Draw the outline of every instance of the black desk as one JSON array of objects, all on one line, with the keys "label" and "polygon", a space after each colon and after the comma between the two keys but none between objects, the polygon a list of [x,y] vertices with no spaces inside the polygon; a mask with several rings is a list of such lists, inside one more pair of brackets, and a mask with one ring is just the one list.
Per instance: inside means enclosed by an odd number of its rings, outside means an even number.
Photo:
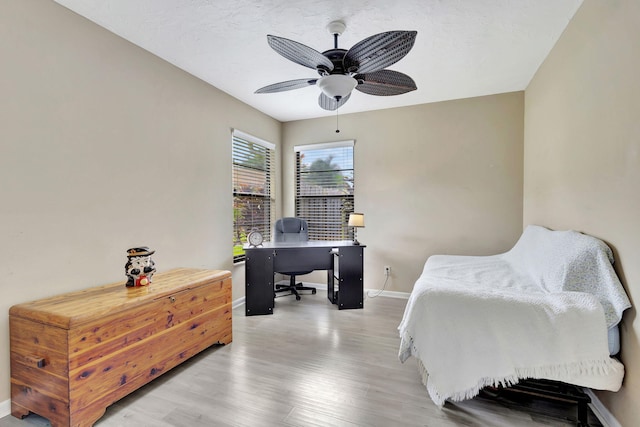
[{"label": "black desk", "polygon": [[274,271],[294,271],[327,270],[328,296],[329,300],[341,309],[363,308],[363,245],[355,245],[350,241],[309,241],[307,242],[266,242],[263,246],[255,247],[245,247],[246,258],[245,267],[245,312],[247,316],[256,315],[273,314],[275,293],[274,288]]}]

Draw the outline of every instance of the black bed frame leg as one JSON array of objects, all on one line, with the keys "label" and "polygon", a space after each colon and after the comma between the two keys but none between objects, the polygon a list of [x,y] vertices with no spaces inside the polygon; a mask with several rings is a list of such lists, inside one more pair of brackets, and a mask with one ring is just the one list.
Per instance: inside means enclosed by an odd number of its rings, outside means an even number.
[{"label": "black bed frame leg", "polygon": [[578,414],[578,420],[577,427],[587,427],[589,426],[588,419],[588,405],[586,401],[579,401],[577,410]]}]

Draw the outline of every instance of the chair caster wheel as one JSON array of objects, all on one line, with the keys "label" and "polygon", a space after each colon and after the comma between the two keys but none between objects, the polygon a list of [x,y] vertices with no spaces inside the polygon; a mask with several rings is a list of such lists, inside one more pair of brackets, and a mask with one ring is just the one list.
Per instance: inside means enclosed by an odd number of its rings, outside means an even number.
[{"label": "chair caster wheel", "polygon": [[300,296],[296,296],[296,300],[299,301],[301,300],[301,297]]},{"label": "chair caster wheel", "polygon": [[316,294],[316,289],[312,289],[312,294]]}]

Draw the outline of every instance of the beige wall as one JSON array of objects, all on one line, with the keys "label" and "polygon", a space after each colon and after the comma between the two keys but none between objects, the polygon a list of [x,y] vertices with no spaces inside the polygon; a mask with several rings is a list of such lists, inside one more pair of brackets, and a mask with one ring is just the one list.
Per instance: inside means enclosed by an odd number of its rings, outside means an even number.
[{"label": "beige wall", "polygon": [[[526,90],[525,103],[525,135],[524,224],[535,223],[558,229],[574,229],[600,237],[610,244],[615,251],[617,270],[633,303],[640,301],[640,138],[640,47],[638,29],[640,25],[640,3],[636,0],[602,1],[586,0]],[[622,325],[622,360],[626,367],[626,376],[622,390],[616,393],[602,392],[598,396],[623,426],[637,425],[640,415],[640,325],[634,308],[626,312]]]},{"label": "beige wall", "polygon": [[[384,281],[383,266],[391,265],[392,275],[386,289],[392,291],[410,292],[428,256],[439,253],[484,255],[505,251],[513,245],[522,231],[523,97],[521,92],[340,116],[341,133],[335,134],[335,117],[284,123],[283,130],[282,162],[283,166],[283,212],[287,215],[294,215],[294,145],[352,139],[356,140],[354,156],[355,172],[355,210],[365,213],[366,228],[358,230],[358,239],[367,246],[365,253],[365,288],[381,289]],[[326,281],[323,275],[317,281]],[[353,96],[368,96],[357,93]]]},{"label": "beige wall", "polygon": [[[159,271],[178,266],[232,269],[232,243],[231,156],[230,129],[234,127],[279,144],[281,124],[163,61],[48,0],[2,0],[0,6],[0,253],[0,403],[9,399],[9,348],[7,315],[10,305],[59,293],[124,279],[125,250],[134,245],[146,244],[158,251],[154,257]],[[234,299],[244,295],[244,282],[234,281]]]}]

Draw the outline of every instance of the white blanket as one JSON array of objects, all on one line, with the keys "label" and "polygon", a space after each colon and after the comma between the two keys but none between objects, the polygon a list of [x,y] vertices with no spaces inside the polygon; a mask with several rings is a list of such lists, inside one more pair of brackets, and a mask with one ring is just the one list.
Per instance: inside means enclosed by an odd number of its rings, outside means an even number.
[{"label": "white blanket", "polygon": [[[603,264],[601,258],[611,260],[609,248],[597,239],[574,232],[552,232],[541,227],[529,226],[512,250],[504,254],[480,257],[434,255],[428,259],[409,299],[399,329],[401,340],[399,358],[403,362],[411,356],[416,357],[429,395],[436,404],[443,405],[446,399],[457,401],[475,397],[484,386],[512,385],[524,378],[544,378],[592,388],[616,391],[620,388],[624,374],[624,365],[609,356],[606,327],[619,321],[623,311],[631,305],[608,261]],[[582,282],[588,292],[579,292]],[[588,266],[586,275],[579,265]]]}]

